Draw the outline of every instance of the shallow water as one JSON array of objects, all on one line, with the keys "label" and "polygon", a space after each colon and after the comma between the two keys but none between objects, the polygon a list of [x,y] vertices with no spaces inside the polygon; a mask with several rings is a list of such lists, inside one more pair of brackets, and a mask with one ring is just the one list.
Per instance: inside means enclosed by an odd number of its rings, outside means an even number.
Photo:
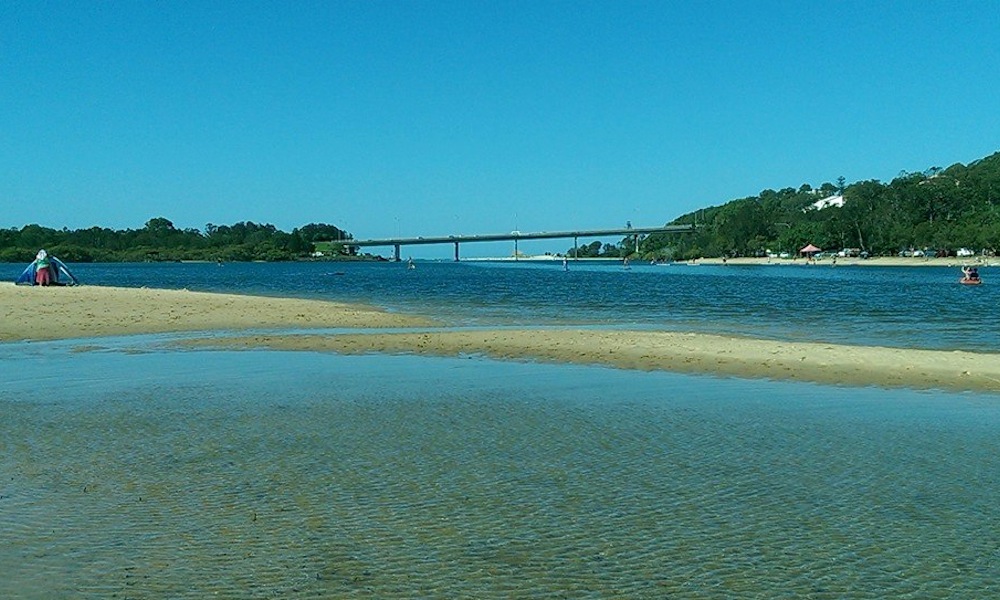
[{"label": "shallow water", "polygon": [[509,598],[514,597],[627,598],[964,598],[996,596],[1000,573],[1000,463],[1000,400],[997,396],[858,389],[484,360],[246,352],[73,353],[71,344],[6,345],[0,357],[0,529],[4,598],[354,598]]}]

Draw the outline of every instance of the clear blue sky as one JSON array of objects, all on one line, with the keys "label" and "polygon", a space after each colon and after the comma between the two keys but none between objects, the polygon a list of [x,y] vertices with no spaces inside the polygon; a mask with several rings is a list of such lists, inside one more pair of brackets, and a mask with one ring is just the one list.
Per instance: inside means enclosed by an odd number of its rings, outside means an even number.
[{"label": "clear blue sky", "polygon": [[[891,179],[901,172],[976,160],[1000,149],[1000,10],[995,2],[666,2],[327,1],[323,2],[54,2],[7,0],[0,5],[0,227],[141,228],[149,218],[165,216],[181,229],[253,220],[287,231],[313,221],[339,225],[359,237],[524,231],[659,225],[690,211],[762,191],[837,180]],[[448,256],[450,247],[413,251]],[[547,248],[562,251],[570,244],[557,240]]]}]

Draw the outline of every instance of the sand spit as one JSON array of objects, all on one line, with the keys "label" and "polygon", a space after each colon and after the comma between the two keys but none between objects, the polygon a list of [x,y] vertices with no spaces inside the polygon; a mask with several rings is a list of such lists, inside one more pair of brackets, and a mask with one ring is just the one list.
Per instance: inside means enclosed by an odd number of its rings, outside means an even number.
[{"label": "sand spit", "polygon": [[767,378],[852,386],[868,386],[1000,392],[1000,354],[981,354],[958,351],[938,351],[764,340],[689,333],[634,331],[524,329],[520,330],[430,331],[407,333],[368,333],[337,335],[255,336],[193,340],[184,344],[197,346],[338,352],[343,354],[394,353],[442,356],[484,356],[507,360],[539,360],[552,362],[601,365],[630,369],[701,373],[747,378]]},{"label": "sand spit", "polygon": [[18,286],[0,283],[0,342],[65,339],[122,335],[200,331],[282,328],[396,328],[434,325],[432,319],[389,313],[372,307],[312,300],[206,293],[178,290],[92,286],[52,287]]}]

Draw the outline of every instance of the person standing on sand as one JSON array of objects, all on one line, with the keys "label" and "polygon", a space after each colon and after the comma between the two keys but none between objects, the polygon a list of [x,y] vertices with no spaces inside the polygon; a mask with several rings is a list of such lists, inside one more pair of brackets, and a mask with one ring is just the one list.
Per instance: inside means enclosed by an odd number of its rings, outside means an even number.
[{"label": "person standing on sand", "polygon": [[35,285],[48,286],[51,282],[51,273],[50,268],[51,264],[47,254],[46,250],[42,249],[37,253],[34,263],[35,263]]}]

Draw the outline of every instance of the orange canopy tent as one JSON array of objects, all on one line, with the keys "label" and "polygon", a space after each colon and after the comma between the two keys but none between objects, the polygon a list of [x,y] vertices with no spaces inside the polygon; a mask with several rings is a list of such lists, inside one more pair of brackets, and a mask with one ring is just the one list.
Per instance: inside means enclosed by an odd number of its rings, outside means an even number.
[{"label": "orange canopy tent", "polygon": [[800,254],[813,254],[822,250],[811,243],[806,246],[800,249]]}]

